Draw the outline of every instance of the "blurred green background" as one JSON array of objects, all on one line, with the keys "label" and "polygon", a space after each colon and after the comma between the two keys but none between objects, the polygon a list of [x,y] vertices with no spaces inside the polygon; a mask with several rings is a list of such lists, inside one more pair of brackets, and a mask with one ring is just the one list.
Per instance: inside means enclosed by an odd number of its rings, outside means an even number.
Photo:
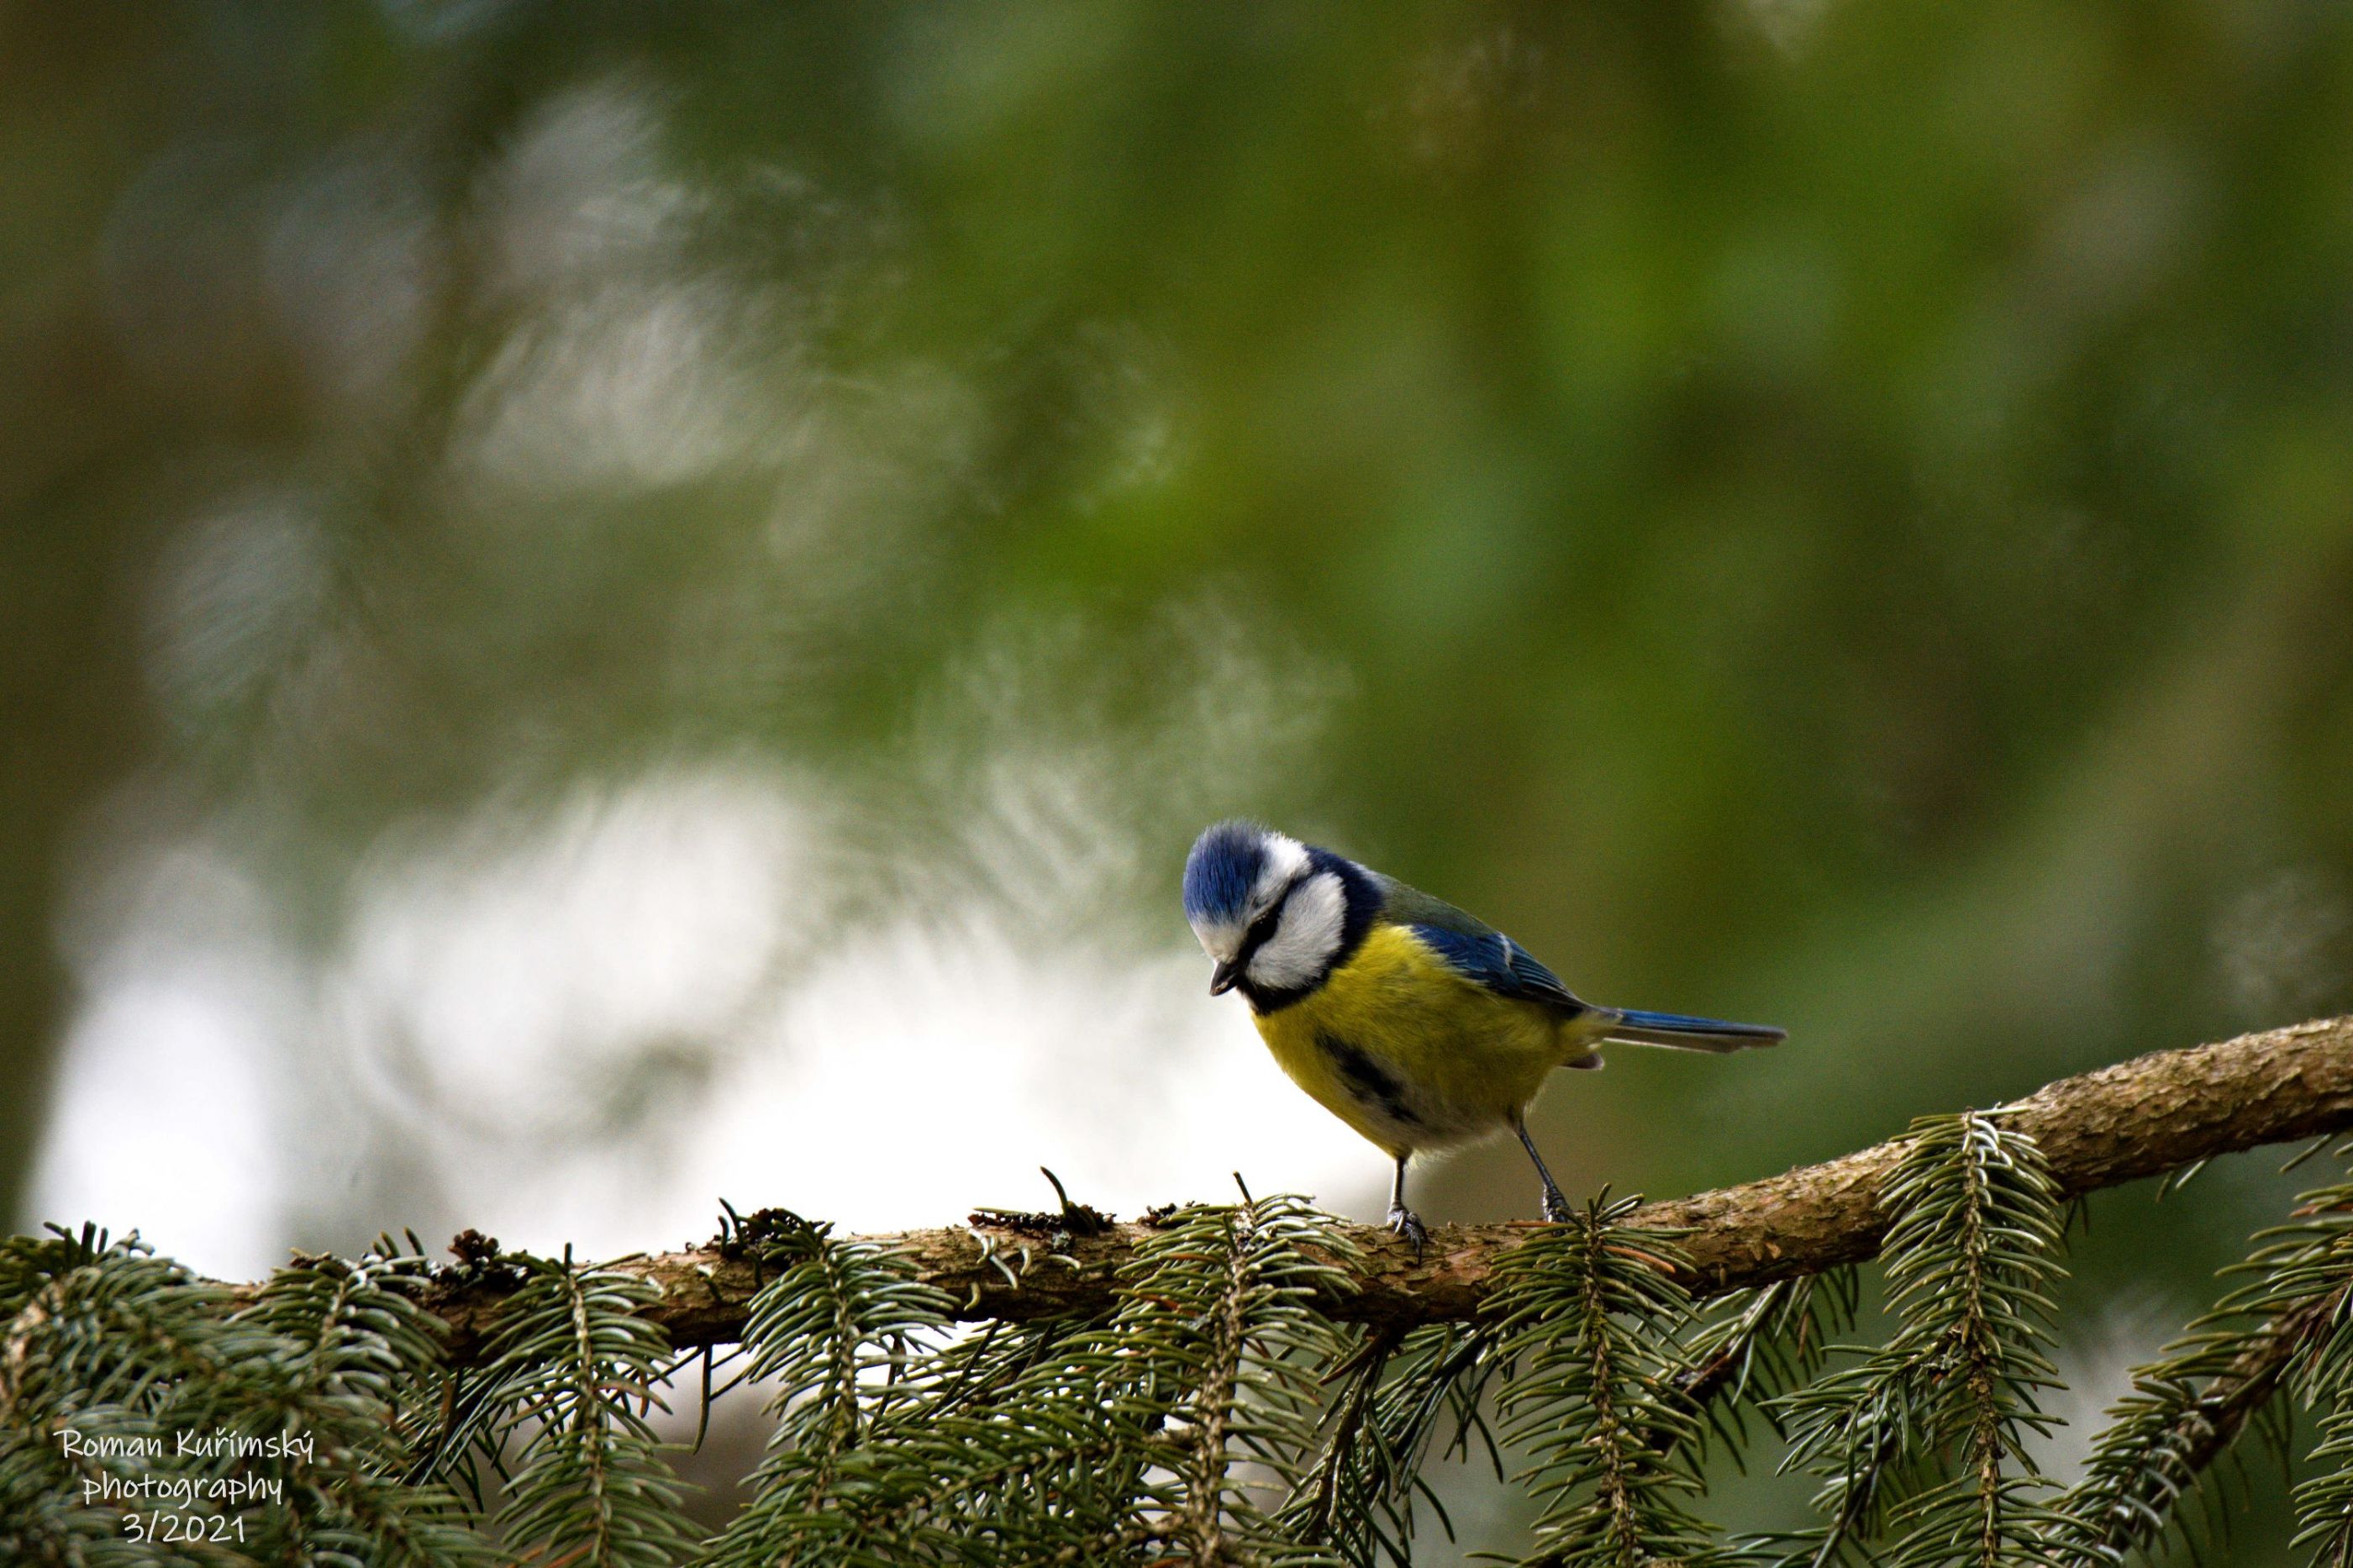
[{"label": "blurred green background", "polygon": [[[1156,1011],[1088,1006],[1124,963],[1205,1011],[1173,893],[1184,846],[1209,816],[1248,811],[1331,843],[1494,919],[1592,997],[1783,1023],[1788,1048],[1728,1063],[1625,1054],[1601,1079],[1555,1087],[1536,1120],[1571,1185],[1664,1193],[1767,1173],[2106,1060],[2353,1006],[2353,13],[2305,0],[1938,6],[1907,0],[1433,5],[330,4],[68,6],[0,5],[0,1212],[52,1219],[119,1115],[206,1143],[206,1117],[121,1042],[173,1018],[235,1062],[248,1146],[365,1148],[348,1162],[235,1165],[216,1197],[268,1250],[472,1214],[448,1155],[386,1121],[399,1105],[437,1126],[567,1080],[525,1128],[486,1112],[469,1149],[621,1148],[656,1167],[744,1053],[819,1053],[904,973],[967,996],[1016,1044],[1045,973],[1083,1050],[1021,1091],[1151,1144],[1153,1106],[1105,1111],[1096,1092],[1162,1050]],[[2152,1209],[2142,1193],[2098,1207],[2069,1345],[2092,1404],[2195,1306],[2289,1184],[2250,1160]],[[1485,1150],[1424,1178],[1432,1217],[1495,1218],[1531,1207],[1516,1151]],[[898,932],[796,1033],[743,1022],[806,982],[837,932]],[[678,832],[699,846],[677,907],[568,872],[585,841],[670,863]],[[885,1144],[908,1073],[881,1026],[836,1069]],[[557,900],[593,928],[617,899],[640,925],[518,960],[497,947]],[[402,1013],[416,981],[477,965],[502,1000],[448,1026]],[[575,985],[652,944],[677,943],[662,1008]],[[487,868],[505,920],[457,938],[431,895]],[[910,1137],[931,1224],[989,1200]],[[774,810],[777,864],[745,882],[739,838],[693,833]],[[417,1066],[449,1040],[469,1065],[522,1034],[540,1043],[491,1074]],[[1325,1200],[1377,1212],[1381,1159],[1370,1150]],[[786,932],[708,973],[745,921]],[[573,1094],[573,1038],[596,1039],[591,1089]]]}]

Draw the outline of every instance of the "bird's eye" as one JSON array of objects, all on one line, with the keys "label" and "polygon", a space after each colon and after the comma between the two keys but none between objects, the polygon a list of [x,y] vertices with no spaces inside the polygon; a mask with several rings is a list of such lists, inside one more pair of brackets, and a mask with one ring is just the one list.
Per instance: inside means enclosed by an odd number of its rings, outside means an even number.
[{"label": "bird's eye", "polygon": [[1251,947],[1261,945],[1273,935],[1280,915],[1280,904],[1267,910],[1252,921],[1246,934],[1246,944]]}]

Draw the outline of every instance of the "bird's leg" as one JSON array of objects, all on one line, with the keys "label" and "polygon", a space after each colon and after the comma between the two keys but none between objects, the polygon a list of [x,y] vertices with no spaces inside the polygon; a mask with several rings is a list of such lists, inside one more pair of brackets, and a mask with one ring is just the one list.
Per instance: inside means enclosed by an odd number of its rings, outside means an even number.
[{"label": "bird's leg", "polygon": [[1535,1167],[1543,1185],[1543,1218],[1549,1223],[1566,1223],[1571,1216],[1570,1207],[1546,1165],[1525,1125],[1524,1118],[1515,1115],[1511,1125]]},{"label": "bird's leg", "polygon": [[1392,1193],[1387,1216],[1387,1223],[1391,1231],[1411,1242],[1419,1258],[1427,1243],[1427,1233],[1422,1223],[1405,1205],[1405,1179],[1409,1155],[1401,1153],[1396,1156]]}]

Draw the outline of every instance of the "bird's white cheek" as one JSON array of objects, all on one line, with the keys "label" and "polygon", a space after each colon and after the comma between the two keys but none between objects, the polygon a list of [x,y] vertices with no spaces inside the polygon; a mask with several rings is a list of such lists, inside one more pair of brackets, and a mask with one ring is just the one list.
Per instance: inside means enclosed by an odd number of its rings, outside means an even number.
[{"label": "bird's white cheek", "polygon": [[1286,900],[1274,934],[1258,948],[1247,968],[1251,984],[1270,991],[1291,990],[1314,984],[1324,975],[1341,943],[1345,915],[1345,895],[1337,877],[1325,871],[1300,885]]}]

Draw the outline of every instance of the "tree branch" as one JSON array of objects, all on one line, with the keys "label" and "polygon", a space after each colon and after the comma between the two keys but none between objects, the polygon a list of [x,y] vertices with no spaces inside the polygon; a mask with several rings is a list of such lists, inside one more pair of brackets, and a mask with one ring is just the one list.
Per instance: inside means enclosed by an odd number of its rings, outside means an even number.
[{"label": "tree branch", "polygon": [[[2035,1138],[2069,1196],[2179,1169],[2223,1153],[2353,1130],[2353,1016],[2241,1037],[2217,1045],[2154,1054],[2052,1084],[2001,1110],[2004,1121]],[[1885,1226],[1877,1194],[1909,1142],[1898,1138],[1842,1157],[1752,1183],[1641,1207],[1630,1225],[1683,1231],[1696,1295],[1706,1296],[1867,1259],[1877,1253]],[[1082,1208],[1058,1215],[975,1215],[975,1225],[878,1237],[913,1261],[920,1277],[951,1295],[964,1319],[1027,1321],[1107,1308],[1115,1273],[1154,1221],[1108,1224]],[[1348,1227],[1362,1258],[1344,1266],[1355,1288],[1318,1304],[1333,1318],[1388,1328],[1472,1318],[1491,1290],[1496,1264],[1537,1227],[1515,1225],[1435,1227],[1423,1255],[1381,1228]],[[616,1263],[656,1281],[664,1294],[647,1312],[681,1348],[734,1342],[760,1282],[755,1250],[716,1241],[690,1250]],[[511,1288],[499,1268],[453,1268],[428,1289],[424,1304],[450,1324],[454,1355],[474,1354]]]}]

